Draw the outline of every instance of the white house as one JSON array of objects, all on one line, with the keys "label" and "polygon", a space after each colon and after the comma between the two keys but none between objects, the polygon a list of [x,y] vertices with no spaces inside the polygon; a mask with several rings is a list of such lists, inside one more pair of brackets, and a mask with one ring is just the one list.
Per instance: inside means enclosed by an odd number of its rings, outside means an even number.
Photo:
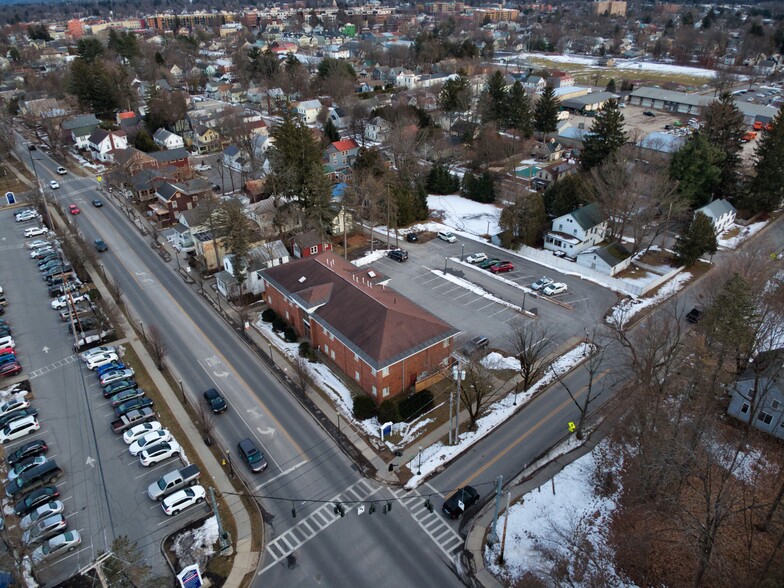
[{"label": "white house", "polygon": [[546,80],[540,76],[530,75],[523,83],[523,87],[527,90],[531,90],[538,93],[543,91],[547,84]]},{"label": "white house", "polygon": [[306,124],[312,124],[316,122],[317,118],[323,107],[320,101],[316,99],[310,100],[298,102],[295,109],[298,115],[303,119]]},{"label": "white house", "polygon": [[370,121],[365,129],[365,138],[371,141],[382,142],[386,140],[392,127],[389,122],[382,118],[377,116]]},{"label": "white house", "polygon": [[632,256],[630,252],[619,242],[615,242],[603,247],[592,247],[578,254],[577,259],[577,264],[602,272],[610,276],[614,276],[625,269],[631,264]]},{"label": "white house", "polygon": [[119,150],[123,150],[127,149],[127,137],[124,131],[107,131],[98,127],[91,134],[88,140],[88,147],[91,152],[94,159],[103,162],[114,162],[114,153]]},{"label": "white house", "polygon": [[575,258],[580,253],[604,240],[608,225],[597,203],[591,203],[553,220],[552,227],[545,235],[544,249],[552,251],[561,251],[570,257]]},{"label": "white house", "polygon": [[233,255],[226,255],[223,259],[224,270],[216,274],[216,287],[223,296],[229,298],[235,298],[242,294],[250,294],[254,296],[260,296],[264,291],[264,281],[261,274],[262,270],[286,263],[290,260],[289,252],[282,241],[278,240],[253,247],[248,254],[248,266],[245,271],[246,278],[241,287],[234,274]]},{"label": "white house", "polygon": [[417,87],[420,76],[414,72],[409,70],[405,70],[396,77],[395,85],[404,87],[410,89]]},{"label": "white house", "polygon": [[734,222],[736,218],[736,208],[725,199],[719,199],[711,202],[695,211],[695,215],[702,212],[711,222],[717,235],[728,229]]},{"label": "white house", "polygon": [[184,147],[184,142],[182,137],[163,128],[158,128],[153,135],[153,140],[155,144],[164,149],[169,150]]},{"label": "white house", "polygon": [[92,114],[85,114],[76,116],[61,123],[62,130],[70,134],[70,138],[78,149],[87,149],[89,146],[89,138],[93,131],[100,126],[101,121]]}]

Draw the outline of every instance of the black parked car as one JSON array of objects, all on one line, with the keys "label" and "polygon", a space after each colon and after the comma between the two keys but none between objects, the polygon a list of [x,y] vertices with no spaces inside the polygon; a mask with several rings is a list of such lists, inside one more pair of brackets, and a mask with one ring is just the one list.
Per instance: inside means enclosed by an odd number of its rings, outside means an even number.
[{"label": "black parked car", "polygon": [[12,466],[28,458],[43,454],[48,451],[48,446],[44,440],[38,439],[27,443],[26,443],[8,455],[6,461],[9,466]]},{"label": "black parked car", "polygon": [[408,253],[405,251],[400,249],[388,251],[387,255],[389,258],[399,262],[405,262],[408,258]]},{"label": "black parked car", "polygon": [[227,403],[220,393],[216,389],[212,388],[207,390],[203,393],[205,400],[213,413],[218,414],[226,411],[227,407]]},{"label": "black parked car", "polygon": [[459,518],[468,508],[476,503],[479,499],[479,493],[471,486],[465,486],[456,492],[445,501],[442,508],[443,513],[453,519]]},{"label": "black parked car", "polygon": [[19,517],[23,517],[40,505],[51,501],[59,497],[60,493],[56,486],[50,485],[34,490],[22,498],[14,507],[15,514]]},{"label": "black parked car", "polygon": [[418,241],[418,236],[415,232],[411,232],[406,234],[406,241],[410,243],[413,243]]}]

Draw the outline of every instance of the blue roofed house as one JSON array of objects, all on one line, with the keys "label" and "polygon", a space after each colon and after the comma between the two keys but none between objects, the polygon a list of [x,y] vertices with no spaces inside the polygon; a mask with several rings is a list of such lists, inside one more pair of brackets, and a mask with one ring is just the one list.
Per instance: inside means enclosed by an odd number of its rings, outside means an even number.
[{"label": "blue roofed house", "polygon": [[784,349],[780,348],[759,353],[749,368],[737,380],[731,392],[731,398],[727,411],[729,415],[751,425],[780,439],[784,439]]},{"label": "blue roofed house", "polygon": [[604,240],[608,228],[608,224],[598,204],[591,203],[553,220],[551,230],[545,234],[544,249],[552,251],[561,251],[570,257],[575,258],[580,253]]},{"label": "blue roofed house", "polygon": [[717,235],[725,231],[735,222],[736,216],[736,208],[725,199],[719,199],[711,202],[695,211],[695,215],[702,212],[711,222]]}]

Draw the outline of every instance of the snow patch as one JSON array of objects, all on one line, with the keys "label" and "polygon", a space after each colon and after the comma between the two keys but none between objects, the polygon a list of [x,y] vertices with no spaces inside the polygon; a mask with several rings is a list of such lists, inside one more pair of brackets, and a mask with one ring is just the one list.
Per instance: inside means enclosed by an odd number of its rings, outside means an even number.
[{"label": "snow patch", "polygon": [[[734,223],[717,239],[718,243],[719,250],[729,250],[737,248],[741,243],[751,237],[766,225],[768,221],[763,221],[754,223],[745,227]],[[723,238],[724,235],[727,235],[732,232],[738,232],[735,236]]]},{"label": "snow patch", "polygon": [[520,368],[520,362],[516,358],[503,356],[502,354],[495,352],[491,352],[481,359],[481,363],[485,368],[493,370],[502,370],[506,369],[511,370],[516,370]]},{"label": "snow patch", "polygon": [[191,563],[198,563],[202,569],[209,559],[215,552],[214,546],[218,542],[219,536],[217,520],[214,516],[205,520],[201,527],[177,535],[173,541],[172,549],[181,563],[188,562],[187,565],[191,565]]},{"label": "snow patch", "polygon": [[687,272],[680,272],[669,281],[660,287],[654,296],[646,298],[632,298],[624,299],[613,307],[610,313],[606,318],[606,322],[612,325],[624,326],[631,318],[645,308],[652,306],[671,296],[684,287],[685,283],[693,276]]},{"label": "snow patch", "polygon": [[501,209],[491,204],[478,203],[460,196],[449,195],[445,196],[435,195],[428,195],[428,208],[440,212],[444,215],[444,222],[449,226],[457,230],[474,235],[493,235],[501,232],[499,224]]},{"label": "snow patch", "polygon": [[[715,77],[716,71],[707,69],[663,63],[646,62],[630,59],[614,58],[615,64],[612,69],[657,72],[686,75],[709,78]],[[537,58],[559,63],[566,63],[582,65],[598,69],[607,69],[606,65],[601,67],[596,64],[597,58],[593,57],[567,54],[557,55],[521,52],[515,55],[521,58]]]}]

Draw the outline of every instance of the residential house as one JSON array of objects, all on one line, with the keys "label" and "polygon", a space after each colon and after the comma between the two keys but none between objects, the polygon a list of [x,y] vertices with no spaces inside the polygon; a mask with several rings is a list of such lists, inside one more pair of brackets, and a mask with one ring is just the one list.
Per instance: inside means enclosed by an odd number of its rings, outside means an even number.
[{"label": "residential house", "polygon": [[631,264],[632,258],[632,254],[619,242],[615,242],[605,246],[599,246],[590,248],[582,252],[577,255],[577,264],[595,270],[599,271],[610,276],[614,276],[618,273],[624,270]]},{"label": "residential house", "polygon": [[544,89],[546,87],[547,83],[545,79],[539,76],[533,75],[529,75],[522,84],[525,89],[537,93],[541,93]]},{"label": "residential house", "polygon": [[351,166],[356,158],[359,150],[359,146],[354,139],[343,139],[345,140],[336,141],[330,144],[325,151],[325,156],[330,166],[336,170]]},{"label": "residential house", "polygon": [[156,199],[156,190],[163,182],[177,182],[176,168],[172,166],[164,166],[160,168],[146,168],[131,176],[130,181],[130,186],[135,200],[139,202],[148,202]]},{"label": "residential house", "polygon": [[331,243],[322,239],[317,230],[311,230],[306,232],[295,235],[291,240],[291,250],[294,257],[299,259],[300,258],[315,256],[326,251],[331,251],[333,247]]},{"label": "residential house", "polygon": [[725,199],[719,199],[711,202],[695,211],[695,216],[700,213],[704,214],[711,221],[717,236],[729,228],[735,222],[736,216],[736,208]]},{"label": "residential house", "polygon": [[417,87],[420,76],[416,73],[409,70],[404,70],[396,76],[395,85],[403,87],[410,89]]},{"label": "residential house", "polygon": [[296,103],[295,110],[296,112],[306,124],[313,124],[316,122],[317,118],[323,107],[320,101],[315,99]]},{"label": "residential house", "polygon": [[191,235],[194,247],[193,251],[199,261],[207,272],[214,272],[222,267],[222,262],[223,258],[226,254],[226,245],[224,237],[218,236],[213,237],[213,233],[205,226],[201,226],[191,230]]},{"label": "residential house", "polygon": [[198,154],[209,153],[218,151],[220,148],[220,135],[214,128],[210,128],[204,125],[198,125],[194,128],[193,145]]},{"label": "residential house", "polygon": [[184,143],[183,138],[163,128],[160,128],[155,131],[152,138],[156,145],[163,149],[169,150],[171,149],[184,148]]},{"label": "residential house", "polygon": [[211,184],[200,177],[195,179],[179,183],[163,182],[158,186],[155,193],[157,201],[148,205],[153,214],[153,219],[162,226],[169,226],[175,223],[183,211],[193,209],[198,203],[202,199],[211,197]]},{"label": "residential house", "polygon": [[377,116],[369,122],[365,128],[365,138],[370,141],[383,142],[387,140],[391,127],[390,123],[381,117]]},{"label": "residential house", "polygon": [[178,168],[178,174],[183,179],[189,179],[193,177],[194,173],[190,166],[189,152],[183,148],[176,148],[168,150],[150,153],[149,156],[156,161],[158,167],[169,165]]},{"label": "residential house", "polygon": [[240,285],[235,276],[234,261],[234,255],[226,255],[223,260],[224,270],[216,274],[216,287],[223,296],[229,299],[235,299],[244,294],[249,294],[253,296],[258,296],[264,293],[264,283],[262,270],[290,262],[290,255],[282,241],[277,240],[251,248],[248,252],[247,265],[244,272],[246,280]]},{"label": "residential house", "polygon": [[112,162],[117,152],[127,149],[127,135],[122,131],[107,131],[97,127],[90,135],[88,139],[88,147],[94,159],[103,162]]},{"label": "residential house", "polygon": [[457,330],[379,281],[381,277],[376,270],[358,267],[330,252],[262,270],[265,283],[265,302],[289,324],[345,376],[369,394],[377,403],[407,393],[421,375],[447,368]]},{"label": "residential house", "polygon": [[67,119],[62,121],[60,126],[62,131],[66,133],[72,143],[79,149],[87,149],[89,145],[89,138],[93,131],[100,126],[100,120],[96,118],[94,114],[86,114]]},{"label": "residential house", "polygon": [[551,163],[559,161],[562,159],[565,151],[564,146],[553,137],[543,144],[537,144],[537,145],[532,152],[532,156],[541,161],[546,161]]},{"label": "residential house", "polygon": [[250,173],[251,169],[249,157],[236,145],[229,145],[223,152],[223,164],[227,167],[240,173]]},{"label": "residential house", "polygon": [[727,411],[729,415],[751,425],[780,439],[784,439],[784,349],[779,348],[759,353],[749,368],[738,378],[731,392],[731,398]]},{"label": "residential house", "polygon": [[546,233],[545,237],[544,248],[551,251],[560,251],[575,259],[579,253],[603,241],[607,231],[608,224],[597,203],[591,203],[553,220],[551,230]]},{"label": "residential house", "polygon": [[567,72],[559,70],[551,70],[549,76],[546,81],[548,85],[554,88],[560,88],[574,86],[575,80],[571,74]]},{"label": "residential house", "polygon": [[330,107],[329,109],[328,118],[334,125],[337,129],[343,129],[347,127],[350,122],[351,118],[342,108],[338,107]]},{"label": "residential house", "polygon": [[577,173],[579,168],[577,164],[569,161],[557,161],[538,170],[532,180],[532,185],[537,189],[543,189],[563,178]]}]

